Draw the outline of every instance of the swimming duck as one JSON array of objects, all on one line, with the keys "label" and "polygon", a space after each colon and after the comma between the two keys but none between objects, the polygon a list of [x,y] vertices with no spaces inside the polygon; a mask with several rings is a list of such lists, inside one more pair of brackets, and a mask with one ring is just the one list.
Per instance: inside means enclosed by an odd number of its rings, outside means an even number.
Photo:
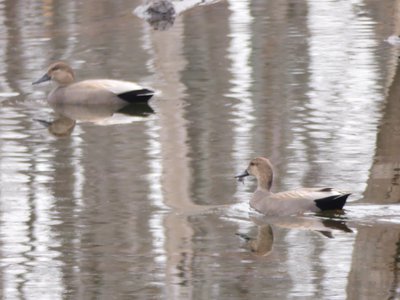
[{"label": "swimming duck", "polygon": [[58,61],[49,66],[47,72],[39,79],[32,83],[34,85],[50,80],[56,83],[56,87],[52,90],[48,96],[48,102],[51,104],[59,104],[112,105],[118,105],[122,106],[129,103],[142,102],[149,100],[154,94],[153,90],[146,89],[133,82],[107,79],[95,79],[76,82],[73,70],[67,63]]},{"label": "swimming duck", "polygon": [[241,174],[234,177],[243,182],[244,177],[251,175],[256,177],[258,183],[257,188],[250,201],[250,206],[259,212],[266,215],[287,215],[300,214],[308,212],[318,212],[328,210],[341,210],[345,204],[347,199],[350,194],[342,192],[330,187],[314,188],[301,188],[289,191],[274,193],[271,190],[273,179],[273,171],[271,163],[267,158],[261,157],[257,157],[251,161],[247,169]]}]

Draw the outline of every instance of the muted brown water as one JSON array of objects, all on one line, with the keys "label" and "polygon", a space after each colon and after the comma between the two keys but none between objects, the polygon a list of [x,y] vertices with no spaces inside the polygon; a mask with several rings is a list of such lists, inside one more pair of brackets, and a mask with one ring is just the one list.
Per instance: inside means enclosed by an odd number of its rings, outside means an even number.
[{"label": "muted brown water", "polygon": [[[399,31],[399,1],[299,1],[229,0],[206,6],[198,6],[182,13],[167,31],[156,31],[131,12],[141,1],[42,1],[0,0],[0,241],[0,294],[3,299],[286,299],[393,299],[399,297],[398,246],[400,231],[399,183],[400,157],[399,50],[383,42],[386,37]],[[52,135],[37,119],[48,121],[59,120],[59,113],[49,108],[44,98],[52,86],[32,87],[30,83],[40,77],[51,61],[64,59],[74,67],[79,78],[111,78],[135,81],[158,91],[149,106],[116,113],[109,119],[78,110],[77,122],[64,137]],[[255,186],[253,180],[240,185],[232,179],[256,155],[268,156],[274,164],[276,173],[275,190],[306,186],[330,185],[353,192],[345,215],[281,219],[263,219],[248,208],[248,200]],[[238,232],[256,238],[247,244],[237,236]],[[70,119],[77,113],[68,111]]]}]

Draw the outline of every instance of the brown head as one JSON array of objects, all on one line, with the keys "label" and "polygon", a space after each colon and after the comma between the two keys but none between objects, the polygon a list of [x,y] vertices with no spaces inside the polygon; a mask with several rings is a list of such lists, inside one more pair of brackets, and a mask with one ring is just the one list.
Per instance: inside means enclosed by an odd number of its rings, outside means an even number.
[{"label": "brown head", "polygon": [[74,82],[74,73],[71,67],[65,63],[60,61],[54,63],[50,65],[46,73],[41,78],[31,84],[39,84],[39,83],[51,80],[62,86],[68,85]]},{"label": "brown head", "polygon": [[267,158],[261,157],[256,158],[252,159],[247,168],[242,174],[235,176],[238,180],[242,181],[244,177],[251,175],[256,177],[258,181],[258,188],[270,191],[272,185],[273,179],[273,171],[272,166],[270,162]]}]

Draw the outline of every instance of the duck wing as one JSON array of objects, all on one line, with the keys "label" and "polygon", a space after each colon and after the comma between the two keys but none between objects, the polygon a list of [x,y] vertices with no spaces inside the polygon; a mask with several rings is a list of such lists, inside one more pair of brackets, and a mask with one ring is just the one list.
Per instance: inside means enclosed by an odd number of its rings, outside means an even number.
[{"label": "duck wing", "polygon": [[74,87],[77,87],[85,89],[94,91],[103,90],[111,93],[128,102],[146,101],[154,95],[154,91],[145,88],[133,82],[119,80],[105,79],[94,79],[92,80],[85,80],[74,84]]},{"label": "duck wing", "polygon": [[275,193],[271,196],[275,199],[280,200],[295,200],[293,199],[302,200],[315,200],[322,199],[327,197],[334,196],[344,195],[345,193],[329,187],[325,187],[321,188],[300,188],[288,191],[281,192]]},{"label": "duck wing", "polygon": [[105,79],[89,79],[91,80],[86,80],[75,83],[74,85],[78,85],[83,87],[83,86],[87,88],[104,89],[109,91],[116,95],[135,90],[140,90],[144,88],[133,82],[119,80]]},{"label": "duck wing", "polygon": [[289,191],[277,193],[270,196],[270,200],[287,201],[293,203],[303,203],[305,206],[308,202],[312,211],[325,210],[329,210],[342,209],[345,204],[348,197],[351,193],[345,193],[329,187],[322,188],[301,188]]}]

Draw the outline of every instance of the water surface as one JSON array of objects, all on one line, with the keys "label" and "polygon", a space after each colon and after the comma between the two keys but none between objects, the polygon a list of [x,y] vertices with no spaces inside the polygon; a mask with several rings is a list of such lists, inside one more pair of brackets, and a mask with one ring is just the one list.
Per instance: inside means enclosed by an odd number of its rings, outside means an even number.
[{"label": "water surface", "polygon": [[[398,246],[400,230],[399,189],[400,149],[398,49],[382,41],[388,36],[399,32],[398,1],[299,1],[229,0],[191,8],[178,15],[169,30],[154,30],[152,26],[132,12],[142,1],[40,1],[0,0],[0,260],[0,293],[3,299],[280,299],[385,299],[398,297]],[[84,119],[67,114],[73,123],[62,118],[63,134],[58,134],[42,125],[60,120],[60,113],[49,107],[45,100],[51,84],[31,87],[31,82],[42,76],[48,64],[59,59],[69,61],[79,78],[109,78],[131,80],[158,90],[148,107],[110,113],[111,118]],[[262,218],[248,208],[248,201],[255,186],[254,180],[241,185],[232,177],[244,169],[252,157],[268,155],[275,167],[274,191],[304,186],[333,186],[353,192],[345,214],[284,219]],[[236,233],[252,237],[247,243]]]}]

